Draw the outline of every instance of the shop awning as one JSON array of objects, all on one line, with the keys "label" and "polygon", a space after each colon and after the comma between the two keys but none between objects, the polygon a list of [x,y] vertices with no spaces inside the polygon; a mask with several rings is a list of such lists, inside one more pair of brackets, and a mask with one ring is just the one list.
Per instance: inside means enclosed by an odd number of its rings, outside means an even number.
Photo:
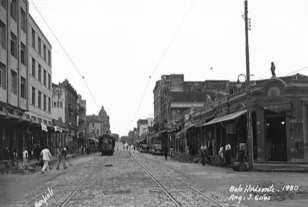
[{"label": "shop awning", "polygon": [[204,124],[203,126],[206,126],[218,123],[220,122],[229,121],[239,117],[247,112],[247,110],[241,110],[243,111],[236,112],[229,114],[227,114],[227,115],[215,118],[212,120]]}]

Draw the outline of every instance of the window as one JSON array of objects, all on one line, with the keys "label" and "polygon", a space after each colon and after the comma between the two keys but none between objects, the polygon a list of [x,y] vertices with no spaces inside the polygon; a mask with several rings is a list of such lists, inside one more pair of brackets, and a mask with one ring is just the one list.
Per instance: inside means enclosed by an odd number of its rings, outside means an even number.
[{"label": "window", "polygon": [[44,93],[44,99],[43,102],[44,100],[43,110],[46,111],[46,95]]},{"label": "window", "polygon": [[7,7],[7,5],[6,2],[7,4],[6,0],[0,0],[1,5],[5,10]]},{"label": "window", "polygon": [[6,69],[5,65],[0,62],[0,87],[4,89],[6,89]]},{"label": "window", "polygon": [[22,31],[26,32],[26,15],[25,11],[21,8],[20,11],[20,15],[21,21],[20,19],[21,27]]},{"label": "window", "polygon": [[20,55],[21,63],[24,65],[26,65],[26,46],[22,43],[21,42],[21,46]]},{"label": "window", "polygon": [[32,46],[35,50],[35,44],[36,46],[35,42],[36,44],[35,39],[35,31],[32,27]]},{"label": "window", "polygon": [[46,85],[46,70],[44,70],[44,72],[43,76],[44,74],[43,79],[43,83],[45,87]]},{"label": "window", "polygon": [[35,76],[36,73],[36,63],[34,58],[32,58],[32,75],[35,79],[36,75]]},{"label": "window", "polygon": [[11,55],[15,57],[17,57],[17,38],[11,31]]},{"label": "window", "polygon": [[15,71],[11,70],[11,92],[16,95],[17,95],[17,73]]},{"label": "window", "polygon": [[38,91],[38,108],[41,108],[41,91]]},{"label": "window", "polygon": [[0,22],[0,46],[5,49],[6,49],[6,26],[1,20]]},{"label": "window", "polygon": [[54,109],[56,106],[56,102],[54,102]]},{"label": "window", "polygon": [[38,79],[41,83],[41,71],[42,73],[41,69],[41,65],[39,63],[38,68]]},{"label": "window", "polygon": [[46,63],[46,57],[47,59],[46,52],[46,45],[44,43],[43,48],[43,54],[44,60]]},{"label": "window", "polygon": [[48,52],[48,65],[51,66],[51,53],[49,49]]},{"label": "window", "polygon": [[21,97],[26,99],[26,94],[27,96],[26,91],[26,87],[27,89],[26,84],[26,79],[22,77],[21,78],[21,86],[20,90],[21,88],[20,95]]},{"label": "window", "polygon": [[17,20],[17,0],[12,0],[10,6],[11,16],[16,22]]},{"label": "window", "polygon": [[51,87],[51,76],[52,75],[48,74],[48,88],[50,91]]},{"label": "window", "polygon": [[51,110],[51,100],[52,99],[48,98],[48,111],[50,114]]},{"label": "window", "polygon": [[40,56],[41,54],[41,40],[39,36],[38,38],[38,52]]},{"label": "window", "polygon": [[35,106],[35,103],[36,99],[35,101],[36,95],[35,97],[36,93],[35,95],[35,89],[36,88],[32,87],[32,105]]}]

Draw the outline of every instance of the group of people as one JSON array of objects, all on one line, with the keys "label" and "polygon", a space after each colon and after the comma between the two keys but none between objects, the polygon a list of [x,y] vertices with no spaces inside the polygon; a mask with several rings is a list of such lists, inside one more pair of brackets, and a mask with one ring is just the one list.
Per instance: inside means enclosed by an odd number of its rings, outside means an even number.
[{"label": "group of people", "polygon": [[[52,155],[50,151],[47,146],[44,146],[42,150],[40,151],[38,147],[35,147],[34,149],[34,153],[32,152],[37,160],[40,166],[42,166],[41,171],[43,173],[49,170],[52,167],[48,165],[52,159]],[[56,169],[59,170],[60,168],[61,163],[64,170],[65,169],[67,168],[67,163],[66,165],[67,159],[67,154],[68,148],[66,147],[59,148],[59,146],[56,150]],[[29,157],[29,153],[27,149],[25,148],[23,152],[23,160],[22,165],[24,169],[27,169]]]},{"label": "group of people", "polygon": [[[230,144],[226,144],[225,146],[221,146],[219,149],[218,153],[220,161],[221,164],[224,165],[230,166],[231,164],[231,159],[232,155],[231,146]],[[202,165],[205,165],[206,163],[210,163],[211,161],[208,150],[208,147],[206,145],[202,145],[200,148],[201,156],[201,161]]]}]

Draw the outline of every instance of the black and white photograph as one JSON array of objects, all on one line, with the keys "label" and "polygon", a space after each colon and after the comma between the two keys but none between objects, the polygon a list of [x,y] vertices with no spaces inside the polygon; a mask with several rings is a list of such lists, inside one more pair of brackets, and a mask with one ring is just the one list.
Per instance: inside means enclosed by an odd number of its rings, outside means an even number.
[{"label": "black and white photograph", "polygon": [[0,207],[268,207],[308,207],[308,0],[0,0]]}]

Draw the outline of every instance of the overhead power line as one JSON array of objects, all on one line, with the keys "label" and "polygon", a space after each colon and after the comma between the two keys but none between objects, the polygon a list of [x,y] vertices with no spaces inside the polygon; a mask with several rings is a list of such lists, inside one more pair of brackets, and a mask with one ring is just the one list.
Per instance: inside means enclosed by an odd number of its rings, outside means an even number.
[{"label": "overhead power line", "polygon": [[34,8],[37,12],[42,20],[45,24],[52,35],[55,39],[56,41],[59,45],[65,55],[68,59],[70,63],[71,63],[73,67],[77,72],[83,81],[93,101],[97,108],[99,108],[99,107],[93,94],[89,87],[89,86],[86,80],[84,74],[83,76],[80,70],[77,65],[67,51],[59,39],[56,34],[46,20],[42,14],[39,9],[36,5],[33,0],[30,0],[30,1]]},{"label": "overhead power line", "polygon": [[190,1],[190,5],[189,7],[184,13],[179,24],[178,25],[170,41],[163,51],[148,77],[149,78],[142,93],[137,109],[135,113],[135,118],[136,118],[142,105],[144,99],[146,95],[147,90],[151,81],[151,79],[157,70],[158,70],[161,63],[168,53],[171,47],[175,41],[178,34],[181,30],[185,22],[186,17],[188,16],[191,11],[193,7],[193,5],[192,1]]}]

